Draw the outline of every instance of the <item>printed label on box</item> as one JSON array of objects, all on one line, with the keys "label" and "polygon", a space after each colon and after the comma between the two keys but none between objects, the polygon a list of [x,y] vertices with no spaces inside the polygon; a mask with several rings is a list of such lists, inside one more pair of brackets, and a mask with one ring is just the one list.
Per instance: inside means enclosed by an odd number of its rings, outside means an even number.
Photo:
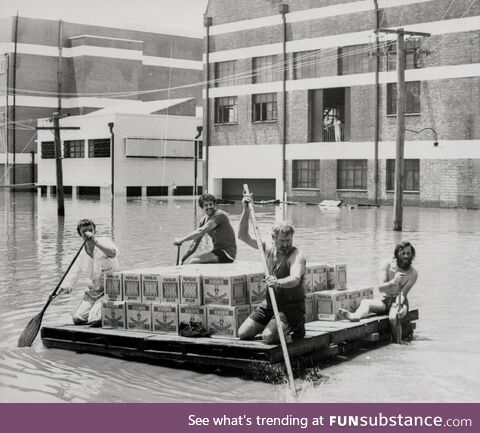
[{"label": "printed label on box", "polygon": [[126,329],[126,320],[125,301],[102,301],[102,327],[115,328]]},{"label": "printed label on box", "polygon": [[226,305],[245,305],[246,301],[246,280],[244,275],[238,275],[240,276],[216,277],[204,277],[203,281],[204,299],[205,304]]},{"label": "printed label on box", "polygon": [[206,306],[188,305],[179,305],[179,322],[197,322],[201,323],[206,326]]},{"label": "printed label on box", "polygon": [[308,265],[305,270],[305,274],[304,276],[303,283],[304,293],[312,293],[313,291],[313,274],[312,270]]},{"label": "printed label on box", "polygon": [[104,283],[105,289],[105,299],[113,301],[119,301],[123,300],[122,281],[121,272],[109,272],[105,274],[104,280],[105,279]]},{"label": "printed label on box", "polygon": [[161,296],[162,302],[176,303],[180,303],[180,276],[172,274],[170,275],[163,275],[161,279],[161,289],[162,291]]},{"label": "printed label on box", "polygon": [[142,298],[141,297],[141,279],[140,274],[136,274],[122,273],[122,277],[124,293],[124,300],[129,301],[134,301],[141,302]]},{"label": "printed label on box", "polygon": [[201,287],[201,275],[189,276],[182,275],[180,279],[181,283],[181,302],[185,304],[200,305],[203,303],[203,299]]},{"label": "printed label on box", "polygon": [[127,302],[126,305],[127,325],[127,329],[131,330],[144,331],[151,331],[151,304],[142,303],[138,302]]},{"label": "printed label on box", "polygon": [[150,301],[153,302],[157,302],[157,303],[161,302],[160,291],[160,274],[142,274],[142,279],[141,277],[143,294],[142,298],[144,302]]},{"label": "printed label on box", "polygon": [[312,279],[313,283],[313,291],[316,292],[326,290],[328,290],[327,276],[328,268],[326,265],[316,265],[312,267],[313,271]]},{"label": "printed label on box", "polygon": [[255,304],[260,303],[266,298],[266,294],[265,273],[256,273],[254,274],[249,274],[246,276],[247,284],[247,298],[248,296],[247,302],[251,304]]},{"label": "printed label on box", "polygon": [[250,308],[247,304],[242,306],[209,306],[207,309],[207,320],[208,330],[212,332],[216,335],[222,335],[232,337],[237,337],[239,328],[243,322],[250,314]]},{"label": "printed label on box", "polygon": [[178,310],[178,304],[152,304],[152,330],[156,332],[160,332],[173,333],[177,334],[179,329]]}]

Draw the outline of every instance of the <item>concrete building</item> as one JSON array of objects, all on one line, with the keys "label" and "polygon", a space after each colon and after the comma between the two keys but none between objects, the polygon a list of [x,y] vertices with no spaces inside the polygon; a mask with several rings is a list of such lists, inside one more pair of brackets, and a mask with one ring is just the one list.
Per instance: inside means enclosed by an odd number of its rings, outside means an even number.
[{"label": "concrete building", "polygon": [[[12,17],[0,19],[0,54],[4,54],[0,67],[0,116],[5,112],[1,125],[4,139],[0,143],[0,183],[15,184],[30,184],[36,182],[37,145],[35,141],[37,119],[51,117],[54,111],[73,116],[85,114],[126,101],[152,101],[194,97],[193,102],[176,107],[186,108],[188,112],[174,112],[178,114],[191,115],[191,106],[201,107],[201,87],[191,85],[203,81],[203,66],[201,57],[203,50],[202,35],[186,32],[135,28],[125,29],[21,17]],[[6,97],[6,85],[8,81],[8,101]]]},{"label": "concrete building", "polygon": [[376,41],[375,28],[399,29],[429,33],[430,37],[406,39],[406,119],[404,204],[411,205],[479,208],[480,202],[480,3],[469,0],[342,0],[242,1],[209,1],[205,19],[208,51],[205,55],[211,85],[205,92],[205,122],[208,165],[207,170],[209,190],[224,197],[237,196],[243,182],[248,179],[251,189],[264,198],[275,198],[309,202],[340,198],[353,203],[391,203],[393,199],[396,125],[396,35],[380,32]]},{"label": "concrete building", "polygon": [[[195,158],[195,146],[201,150],[201,117],[165,114],[151,114],[188,110],[182,107],[190,104],[192,99],[185,98],[176,100],[127,103],[99,110],[86,115],[68,117],[60,120],[60,126],[76,127],[80,129],[63,130],[61,136],[63,179],[66,193],[75,197],[79,195],[96,195],[102,197],[111,197],[112,189],[116,196],[141,196],[192,195],[197,184],[197,193],[201,191],[203,161],[199,158]],[[48,195],[56,192],[56,166],[53,131],[49,130],[38,130],[38,181],[39,191]],[[52,127],[51,121],[46,119],[39,121],[39,126]]]}]

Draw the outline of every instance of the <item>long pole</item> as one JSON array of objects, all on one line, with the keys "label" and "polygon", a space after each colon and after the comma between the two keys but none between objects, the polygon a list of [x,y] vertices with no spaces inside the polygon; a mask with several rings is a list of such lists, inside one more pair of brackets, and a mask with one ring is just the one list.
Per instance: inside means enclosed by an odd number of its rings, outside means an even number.
[{"label": "long pole", "polygon": [[[281,3],[279,6],[282,17],[282,61],[283,65],[282,84],[282,97],[283,95],[282,106],[283,115],[282,118],[282,195],[281,200],[285,202],[287,201],[286,192],[286,154],[287,132],[287,96],[286,85],[288,68],[287,67],[287,62],[286,45],[287,33],[286,14],[288,11],[288,5]],[[286,209],[286,204],[283,202],[284,210]]]},{"label": "long pole", "polygon": [[17,10],[17,13],[15,21],[14,40],[13,70],[12,85],[13,100],[12,103],[12,118],[11,118],[13,127],[12,132],[12,175],[10,184],[16,185],[16,119],[16,97],[17,75],[17,60],[18,38],[19,14]]},{"label": "long pole", "polygon": [[380,67],[379,36],[379,17],[378,0],[374,0],[375,14],[375,50],[374,54],[375,58],[375,85],[374,89],[375,109],[374,139],[374,204],[378,206],[378,188],[379,174],[378,165],[379,143],[379,71]]},{"label": "long pole", "polygon": [[210,136],[210,99],[209,95],[210,79],[210,27],[212,24],[212,18],[204,15],[204,25],[206,28],[206,53],[205,57],[206,61],[206,70],[205,77],[206,75],[205,92],[205,133],[204,137],[205,145],[205,161],[203,179],[203,192],[206,192],[208,190],[209,168],[209,158]]},{"label": "long pole", "polygon": [[[293,397],[296,399],[297,395],[289,356],[282,325],[280,318],[274,290],[269,285],[268,290],[272,305],[278,333],[289,381],[290,389]],[[260,237],[252,202],[249,202],[250,216],[257,244],[257,246],[261,256],[261,262],[266,276],[270,275],[270,272],[268,268],[262,243]],[[245,193],[249,195],[249,189],[247,184],[243,184],[243,188]]]},{"label": "long pole", "polygon": [[396,231],[402,231],[403,217],[403,196],[404,174],[404,150],[405,128],[405,65],[404,36],[403,29],[397,29],[397,58],[396,62],[397,72],[397,95],[396,108],[397,114],[396,156],[395,161],[395,181],[394,204],[394,225],[393,229]]},{"label": "long pole", "polygon": [[114,166],[115,148],[114,143],[115,145],[114,136],[114,129],[113,131],[114,126],[114,122],[109,122],[108,125],[110,131],[111,137],[111,186],[112,202],[113,204],[114,196],[114,190],[115,192],[114,183],[114,178],[115,180],[114,173]]},{"label": "long pole", "polygon": [[55,156],[56,162],[56,167],[57,207],[57,216],[65,216],[64,201],[63,176],[62,159],[60,136],[59,115],[58,111],[55,113],[53,113],[54,135]]}]

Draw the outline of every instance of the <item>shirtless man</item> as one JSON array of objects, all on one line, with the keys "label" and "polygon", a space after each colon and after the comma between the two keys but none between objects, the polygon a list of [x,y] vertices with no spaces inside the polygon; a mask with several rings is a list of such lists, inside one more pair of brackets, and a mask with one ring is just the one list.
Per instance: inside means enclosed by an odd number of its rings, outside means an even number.
[{"label": "shirtless man", "polygon": [[[302,338],[305,334],[304,322],[305,324],[305,298],[303,285],[306,263],[304,256],[297,248],[293,247],[293,241],[294,227],[289,223],[285,221],[272,226],[272,245],[268,246],[263,244],[267,264],[270,274],[266,279],[267,286],[271,286],[274,290],[284,334],[292,333],[292,338]],[[267,293],[267,297],[251,314],[240,327],[238,333],[240,339],[245,340],[253,339],[258,333],[262,331],[262,340],[267,344],[276,344],[280,341],[269,294]],[[258,250],[258,243],[249,235],[249,209],[248,205],[251,199],[248,195],[243,198],[244,207],[239,226],[238,237],[250,246]]]},{"label": "shirtless man", "polygon": [[339,314],[341,318],[353,321],[358,321],[371,313],[380,314],[388,313],[390,322],[393,330],[396,329],[397,321],[397,314],[402,320],[408,312],[408,302],[407,295],[416,282],[418,277],[417,271],[411,264],[415,257],[415,249],[409,242],[403,241],[396,245],[394,252],[394,258],[384,263],[381,268],[381,282],[379,286],[379,290],[382,296],[380,299],[363,299],[357,310],[353,313],[343,309],[339,309]]},{"label": "shirtless man", "polygon": [[226,212],[216,208],[216,199],[214,195],[204,193],[200,196],[198,202],[205,214],[203,218],[199,221],[199,227],[195,230],[186,236],[174,239],[174,245],[179,246],[189,240],[193,240],[192,244],[187,252],[182,258],[182,264],[191,255],[195,252],[202,238],[207,234],[210,236],[213,242],[213,251],[201,254],[192,259],[190,263],[232,263],[235,259],[237,251],[235,233]]}]

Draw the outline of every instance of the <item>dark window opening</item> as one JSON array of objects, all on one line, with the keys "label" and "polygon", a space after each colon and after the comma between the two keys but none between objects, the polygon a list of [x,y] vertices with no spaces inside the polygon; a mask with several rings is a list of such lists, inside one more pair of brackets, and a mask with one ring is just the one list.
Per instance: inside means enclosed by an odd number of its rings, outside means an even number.
[{"label": "dark window opening", "polygon": [[321,54],[320,50],[313,50],[311,51],[306,51],[294,53],[293,60],[293,65],[294,79],[299,79],[316,78],[321,76]]},{"label": "dark window opening", "polygon": [[42,142],[41,145],[41,158],[44,159],[55,159],[55,147],[54,142]]},{"label": "dark window opening", "polygon": [[356,46],[339,47],[338,64],[339,75],[343,75],[370,72],[370,64],[369,49],[368,45],[354,45]]},{"label": "dark window opening", "polygon": [[95,196],[99,197],[100,195],[100,187],[88,186],[79,186],[77,191],[77,195],[80,196]]},{"label": "dark window opening", "polygon": [[356,189],[367,190],[367,160],[337,160],[337,189]]},{"label": "dark window opening", "polygon": [[233,61],[228,61],[215,63],[215,86],[217,87],[228,86],[232,86],[236,85],[236,76],[235,78],[236,71],[236,60],[231,60]]},{"label": "dark window opening", "polygon": [[292,160],[292,188],[320,188],[320,160]]},{"label": "dark window opening", "polygon": [[68,141],[64,141],[64,158],[84,158],[85,155],[84,140],[72,140]]},{"label": "dark window opening", "polygon": [[252,79],[253,83],[259,83],[272,82],[276,80],[277,73],[276,72],[276,56],[266,56],[260,57],[253,58],[252,66],[253,68],[252,75]]},{"label": "dark window opening", "polygon": [[[408,191],[419,192],[420,168],[420,159],[404,159],[404,181],[403,190]],[[387,159],[386,176],[386,191],[393,191],[395,188],[395,159]]]},{"label": "dark window opening", "polygon": [[129,197],[140,197],[142,194],[142,187],[138,186],[127,186],[126,189],[126,196]]},{"label": "dark window opening", "polygon": [[110,139],[94,139],[88,140],[89,148],[89,158],[93,158],[110,157]]},{"label": "dark window opening", "polygon": [[[420,97],[421,89],[419,81],[415,81],[411,82],[405,82],[405,114],[420,114]],[[387,114],[396,114],[397,110],[397,83],[387,83]]]},{"label": "dark window opening", "polygon": [[252,95],[252,122],[277,121],[277,93],[269,93],[267,94],[260,94]]},{"label": "dark window opening", "polygon": [[214,122],[217,124],[234,124],[238,122],[237,111],[237,97],[221,97],[219,98],[215,98],[215,117]]},{"label": "dark window opening", "polygon": [[146,196],[167,196],[168,194],[168,187],[166,186],[147,186],[146,189]]}]

